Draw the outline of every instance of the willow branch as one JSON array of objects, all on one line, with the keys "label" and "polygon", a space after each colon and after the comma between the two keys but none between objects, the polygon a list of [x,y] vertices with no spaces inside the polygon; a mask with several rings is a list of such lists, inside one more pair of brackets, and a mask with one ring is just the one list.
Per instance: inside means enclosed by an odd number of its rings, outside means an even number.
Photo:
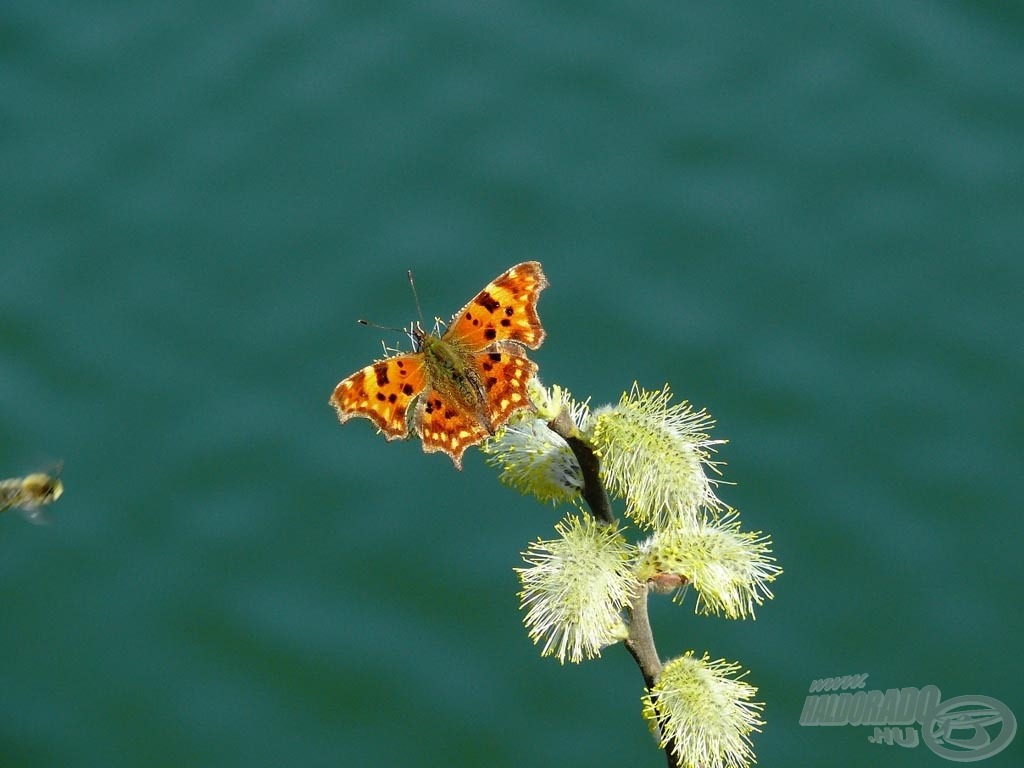
[{"label": "willow branch", "polygon": [[582,471],[584,483],[582,494],[594,517],[603,524],[613,525],[617,522],[612,510],[610,501],[604,486],[600,479],[600,461],[588,443],[582,437],[567,411],[563,409],[556,418],[547,425],[565,440],[575,456]]},{"label": "willow branch", "polygon": [[[648,614],[648,596],[649,588],[647,583],[642,583],[638,588],[630,609],[631,617],[628,636],[625,643],[627,649],[633,657],[641,671],[647,691],[652,690],[662,669],[662,664],[655,645]],[[676,758],[674,741],[670,740],[664,746],[668,768],[678,768],[679,764]]]},{"label": "willow branch", "polygon": [[642,672],[646,688],[652,690],[662,669],[662,665],[655,646],[647,609],[648,587],[645,583],[638,586],[637,593],[630,608],[631,618],[628,637],[625,642],[627,648],[636,661]]},{"label": "willow branch", "polygon": [[[563,410],[548,426],[565,440],[575,456],[582,471],[584,484],[582,495],[596,519],[605,525],[616,525],[616,521],[607,492],[600,478],[600,459],[582,436],[567,412]],[[662,669],[662,665],[656,649],[647,609],[648,585],[644,583],[638,586],[630,611],[629,635],[624,643],[639,667],[647,690],[652,690]],[[678,768],[673,741],[669,741],[664,747],[668,768]]]}]

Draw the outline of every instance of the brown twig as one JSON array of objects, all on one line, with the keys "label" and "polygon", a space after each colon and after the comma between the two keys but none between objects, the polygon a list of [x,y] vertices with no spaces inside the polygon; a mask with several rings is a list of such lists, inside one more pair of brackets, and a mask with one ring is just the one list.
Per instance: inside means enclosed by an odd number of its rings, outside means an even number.
[{"label": "brown twig", "polygon": [[[563,410],[548,426],[565,440],[574,454],[582,471],[584,484],[582,495],[595,519],[606,525],[617,524],[606,489],[600,478],[600,460],[591,447],[581,434],[567,412]],[[640,669],[647,691],[652,691],[662,667],[655,645],[647,609],[648,585],[644,583],[639,585],[629,611],[630,615],[629,632],[625,645]],[[675,755],[674,744],[671,740],[664,746],[668,768],[678,768],[678,762]]]},{"label": "brown twig", "polygon": [[563,409],[557,417],[547,425],[565,440],[573,452],[582,471],[584,484],[582,494],[594,517],[603,524],[613,525],[617,523],[606,491],[600,479],[600,460],[585,439],[583,439],[567,411]]}]

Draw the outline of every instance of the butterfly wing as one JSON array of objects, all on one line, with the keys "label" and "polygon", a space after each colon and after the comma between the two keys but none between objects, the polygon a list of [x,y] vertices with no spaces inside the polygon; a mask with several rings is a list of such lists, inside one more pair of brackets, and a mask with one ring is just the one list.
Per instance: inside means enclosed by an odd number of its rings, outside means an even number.
[{"label": "butterfly wing", "polygon": [[421,398],[416,408],[415,423],[423,443],[424,453],[443,452],[450,456],[456,468],[462,470],[462,455],[468,447],[478,444],[490,434],[475,414],[446,402],[444,395],[436,390],[431,390],[427,395]]},{"label": "butterfly wing", "polygon": [[462,456],[466,449],[481,442],[507,421],[516,410],[531,407],[526,390],[527,381],[538,372],[536,364],[512,349],[510,344],[509,349],[475,354],[470,361],[487,396],[478,413],[457,405],[442,392],[432,388],[427,396],[421,398],[416,409],[415,426],[422,439],[424,452],[442,452],[448,454],[457,468],[461,470]]},{"label": "butterfly wing", "polygon": [[539,262],[530,261],[514,266],[491,282],[453,318],[442,340],[459,344],[470,350],[479,351],[498,341],[513,341],[535,350],[540,346],[545,336],[537,311],[538,295],[548,284]]},{"label": "butterfly wing", "polygon": [[515,345],[509,345],[497,351],[480,353],[474,356],[473,362],[480,375],[480,379],[487,394],[486,401],[486,417],[492,429],[496,430],[505,423],[517,409],[532,407],[526,389],[527,383],[537,372],[538,366],[523,355],[517,352]]},{"label": "butterfly wing", "polygon": [[343,423],[354,417],[364,417],[374,422],[379,430],[389,440],[408,437],[407,411],[412,400],[426,388],[426,382],[422,353],[392,357],[375,363],[360,370],[339,383],[330,399],[330,404],[336,409],[339,419]]}]

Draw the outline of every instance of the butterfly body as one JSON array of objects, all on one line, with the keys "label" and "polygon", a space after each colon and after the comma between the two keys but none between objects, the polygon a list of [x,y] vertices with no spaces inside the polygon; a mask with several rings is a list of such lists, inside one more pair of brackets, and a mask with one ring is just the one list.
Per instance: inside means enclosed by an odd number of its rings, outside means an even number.
[{"label": "butterfly body", "polygon": [[[420,347],[423,357],[427,380],[432,382],[443,403],[475,416],[487,429],[489,434],[493,434],[494,430],[485,409],[487,394],[479,373],[473,363],[472,350],[457,340],[445,341],[443,337],[436,337],[417,328]],[[427,401],[424,407],[432,413],[432,405]]]},{"label": "butterfly body", "polygon": [[530,407],[525,386],[538,367],[526,357],[524,347],[537,349],[545,337],[536,310],[537,299],[547,282],[538,262],[525,262],[510,269],[490,283],[454,317],[440,336],[426,332],[418,324],[412,328],[414,351],[377,361],[339,383],[330,399],[342,423],[356,416],[371,419],[388,440],[420,435],[425,452],[446,452],[460,469],[463,451],[494,433],[516,410]]}]

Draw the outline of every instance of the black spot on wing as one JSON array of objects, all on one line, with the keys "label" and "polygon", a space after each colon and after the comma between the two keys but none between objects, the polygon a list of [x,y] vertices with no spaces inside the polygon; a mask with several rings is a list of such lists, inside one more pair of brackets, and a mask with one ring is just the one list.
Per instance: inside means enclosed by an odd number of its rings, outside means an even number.
[{"label": "black spot on wing", "polygon": [[479,294],[475,300],[477,304],[483,307],[490,313],[492,313],[500,307],[500,303],[487,291],[484,291]]}]

